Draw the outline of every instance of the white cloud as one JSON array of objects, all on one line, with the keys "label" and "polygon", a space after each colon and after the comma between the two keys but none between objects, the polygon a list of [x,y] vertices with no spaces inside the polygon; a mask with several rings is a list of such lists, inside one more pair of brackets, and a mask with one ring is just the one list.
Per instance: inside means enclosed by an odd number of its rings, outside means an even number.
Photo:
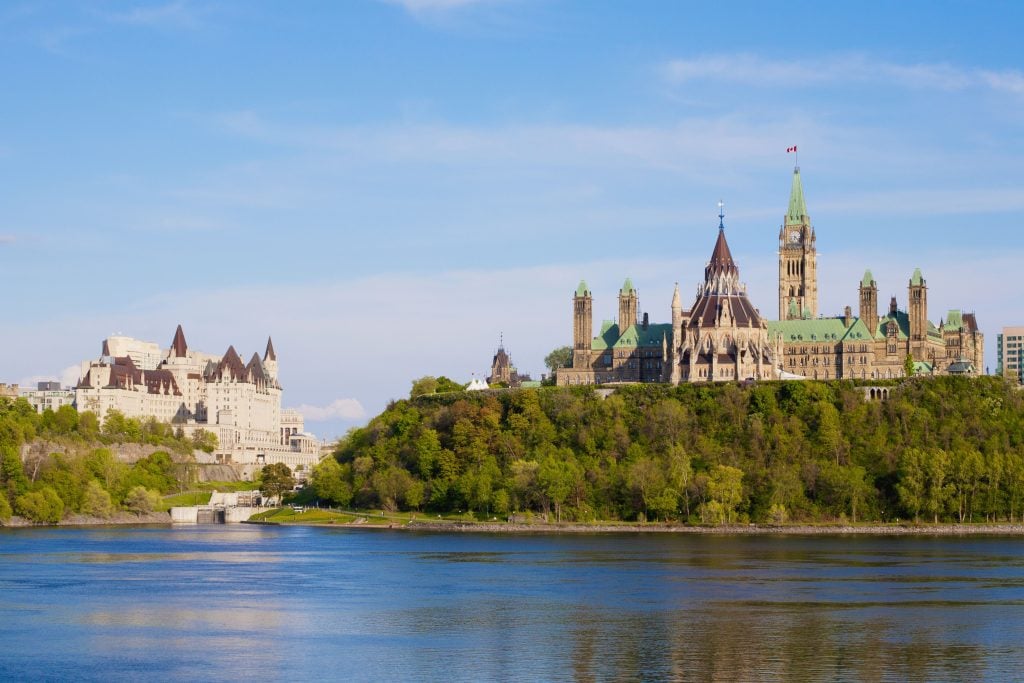
[{"label": "white cloud", "polygon": [[58,374],[40,374],[22,378],[18,383],[21,388],[27,388],[34,389],[39,382],[59,381],[62,387],[74,387],[80,378],[80,366],[74,365],[65,368]]},{"label": "white cloud", "polygon": [[123,13],[108,14],[106,18],[112,22],[132,25],[165,28],[174,28],[195,29],[201,25],[202,10],[186,0],[175,0],[162,4],[137,6]]},{"label": "white cloud", "polygon": [[866,83],[882,83],[904,87],[955,91],[975,87],[1015,94],[1024,94],[1024,73],[1013,69],[998,71],[961,67],[943,63],[900,64],[878,60],[862,55],[845,55],[817,60],[772,60],[749,54],[718,54],[669,61],[664,67],[665,76],[671,83],[680,84],[700,80],[714,80],[766,87],[802,87],[831,84]]},{"label": "white cloud", "polygon": [[318,406],[306,404],[301,404],[295,408],[308,421],[323,421],[339,419],[344,420],[359,420],[366,417],[366,412],[362,404],[356,398],[340,398],[324,406]]}]

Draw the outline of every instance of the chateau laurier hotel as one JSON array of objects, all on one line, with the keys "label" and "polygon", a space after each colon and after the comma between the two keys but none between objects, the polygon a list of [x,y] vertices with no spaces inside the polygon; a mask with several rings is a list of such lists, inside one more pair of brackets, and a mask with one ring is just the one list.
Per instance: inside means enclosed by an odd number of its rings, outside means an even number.
[{"label": "chateau laurier hotel", "polygon": [[557,384],[570,385],[623,382],[693,382],[782,379],[870,379],[903,377],[907,355],[912,357],[917,374],[976,374],[983,369],[983,339],[974,314],[950,309],[937,326],[928,320],[928,287],[918,268],[908,280],[906,310],[893,297],[885,311],[879,311],[878,285],[868,270],[858,286],[859,299],[858,316],[848,305],[840,317],[819,317],[816,236],[806,208],[799,167],[794,169],[788,209],[779,232],[779,258],[778,321],[768,321],[750,301],[725,237],[724,216],[720,213],[717,239],[692,305],[684,311],[678,284],[671,299],[671,324],[651,324],[646,313],[640,318],[638,293],[628,277],[619,293],[618,321],[604,321],[597,336],[593,338],[592,293],[582,280],[573,297],[573,350],[571,367],[557,370]]}]

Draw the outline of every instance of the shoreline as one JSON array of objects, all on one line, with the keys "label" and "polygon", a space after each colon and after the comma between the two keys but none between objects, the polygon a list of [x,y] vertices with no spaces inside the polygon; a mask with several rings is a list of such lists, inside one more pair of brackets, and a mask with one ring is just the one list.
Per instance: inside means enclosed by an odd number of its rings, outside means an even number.
[{"label": "shoreline", "polygon": [[107,518],[96,517],[78,514],[71,514],[56,524],[40,523],[32,522],[18,516],[13,516],[5,523],[0,523],[0,529],[56,528],[71,527],[103,527],[132,526],[145,525],[152,526],[173,524],[168,512],[154,512],[140,515],[128,512],[118,512]]},{"label": "shoreline", "polygon": [[405,531],[438,533],[546,534],[636,534],[640,533],[739,536],[826,535],[845,536],[849,535],[898,536],[1024,536],[1024,523],[946,524],[885,524],[853,525],[849,524],[819,525],[796,524],[790,525],[735,525],[707,526],[615,524],[528,524],[449,522],[414,522],[406,524],[345,524],[315,523],[306,525],[326,528],[363,529],[385,531]]}]

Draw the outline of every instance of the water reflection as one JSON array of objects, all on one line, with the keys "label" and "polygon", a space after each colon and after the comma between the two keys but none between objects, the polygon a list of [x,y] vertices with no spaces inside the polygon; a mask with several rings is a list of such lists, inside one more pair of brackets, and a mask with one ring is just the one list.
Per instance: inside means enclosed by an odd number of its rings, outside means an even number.
[{"label": "water reflection", "polygon": [[0,624],[0,679],[62,678],[99,679],[293,678],[375,680],[786,680],[1001,680],[1017,678],[1024,665],[1020,643],[1024,633],[1024,545],[1015,539],[795,538],[643,536],[494,536],[352,532],[334,530],[223,527],[186,529],[58,530],[0,531]]}]

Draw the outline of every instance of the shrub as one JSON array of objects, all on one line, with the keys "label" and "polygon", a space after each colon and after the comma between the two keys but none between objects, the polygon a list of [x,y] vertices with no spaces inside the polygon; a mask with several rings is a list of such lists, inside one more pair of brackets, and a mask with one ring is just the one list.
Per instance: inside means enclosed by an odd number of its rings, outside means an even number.
[{"label": "shrub", "polygon": [[64,504],[54,489],[48,486],[44,486],[39,490],[29,492],[18,497],[15,502],[15,508],[18,514],[33,522],[57,524],[63,516]]}]

